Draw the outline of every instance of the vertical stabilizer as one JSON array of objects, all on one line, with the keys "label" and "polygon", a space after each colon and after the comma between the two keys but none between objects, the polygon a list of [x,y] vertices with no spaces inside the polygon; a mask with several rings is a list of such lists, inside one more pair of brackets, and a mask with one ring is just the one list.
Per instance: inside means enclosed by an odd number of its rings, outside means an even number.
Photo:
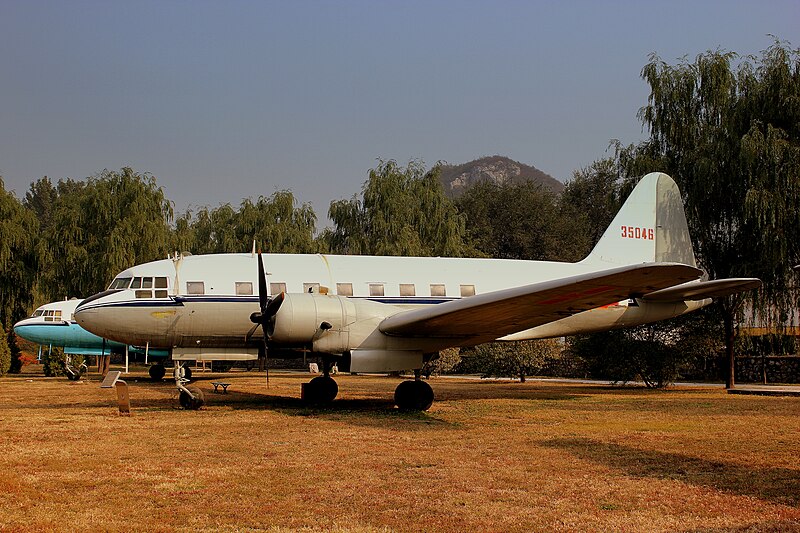
[{"label": "vertical stabilizer", "polygon": [[600,240],[584,262],[624,265],[646,262],[676,262],[696,266],[695,259],[679,189],[671,177],[663,173],[650,173],[640,180]]}]

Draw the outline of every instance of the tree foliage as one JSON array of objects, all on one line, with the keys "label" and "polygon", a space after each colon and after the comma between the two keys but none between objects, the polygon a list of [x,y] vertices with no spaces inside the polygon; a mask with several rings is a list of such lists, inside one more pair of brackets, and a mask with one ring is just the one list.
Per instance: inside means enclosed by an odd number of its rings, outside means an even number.
[{"label": "tree foliage", "polygon": [[42,280],[43,290],[50,300],[71,296],[82,296],[92,294],[104,289],[116,273],[133,265],[166,257],[171,239],[170,221],[173,215],[172,208],[152,175],[136,173],[133,169],[126,167],[117,172],[105,170],[83,182],[68,180],[58,181],[55,199],[43,180],[33,184],[25,200],[31,209],[42,209],[41,215],[47,224],[41,235],[42,243],[37,248],[42,266]]},{"label": "tree foliage", "polygon": [[176,227],[176,240],[181,250],[190,250],[194,253],[240,253],[250,251],[254,241],[267,252],[280,253],[314,253],[317,246],[314,239],[316,216],[310,204],[304,203],[298,207],[294,195],[289,191],[277,191],[268,198],[261,196],[255,202],[250,199],[243,200],[238,210],[234,210],[230,204],[224,204],[212,209],[205,207],[201,209],[193,216],[189,213],[183,217],[179,218]]},{"label": "tree foliage", "polygon": [[501,185],[486,181],[470,186],[457,202],[458,208],[465,217],[468,235],[472,246],[488,257],[510,259],[577,261],[588,253],[588,241],[586,229],[587,219],[576,215],[576,211],[571,204],[561,204],[558,198],[550,190],[531,182]]},{"label": "tree foliage", "polygon": [[616,160],[612,158],[606,158],[595,161],[587,167],[574,171],[572,180],[566,184],[560,200],[563,206],[570,206],[572,215],[579,225],[585,228],[588,233],[588,246],[589,250],[597,244],[604,233],[621,207],[625,199],[623,182],[623,178]]},{"label": "tree foliage", "polygon": [[[632,171],[644,161],[658,161],[662,170],[672,175],[681,189],[698,262],[712,279],[741,276],[762,278],[765,287],[754,297],[753,307],[762,319],[775,323],[797,304],[798,288],[791,268],[800,258],[800,243],[796,237],[800,229],[800,65],[800,53],[777,41],[760,55],[740,59],[735,53],[718,50],[699,54],[692,63],[686,59],[670,66],[654,54],[640,73],[651,89],[647,105],[640,109],[639,116],[650,132],[649,141],[621,151],[621,165]],[[729,360],[733,361],[733,325],[737,300],[731,297],[719,301],[726,332]]]},{"label": "tree foliage", "polygon": [[542,339],[544,340],[509,342],[497,342],[482,344],[462,353],[462,369],[468,372],[479,372],[484,377],[509,377],[518,378],[521,382],[525,382],[527,376],[537,374],[543,367],[548,358],[556,357],[562,348],[559,341],[554,339]]},{"label": "tree foliage", "polygon": [[2,323],[0,323],[0,347],[0,376],[4,376],[11,369],[12,357],[11,351],[7,341],[6,329]]},{"label": "tree foliage", "polygon": [[1,177],[0,180],[0,323],[13,323],[27,314],[27,309],[32,302],[33,287],[36,279],[37,267],[35,248],[35,237],[38,233],[38,222],[32,212],[24,208],[20,202],[10,191],[6,191]]},{"label": "tree foliage", "polygon": [[436,165],[427,172],[421,162],[412,161],[403,169],[394,160],[380,161],[376,168],[370,170],[368,179],[363,186],[361,198],[335,201],[330,204],[329,216],[335,226],[322,235],[323,243],[331,253],[372,255],[437,256],[463,256],[466,250],[464,242],[465,228],[463,218],[445,195],[439,179],[440,166]]}]

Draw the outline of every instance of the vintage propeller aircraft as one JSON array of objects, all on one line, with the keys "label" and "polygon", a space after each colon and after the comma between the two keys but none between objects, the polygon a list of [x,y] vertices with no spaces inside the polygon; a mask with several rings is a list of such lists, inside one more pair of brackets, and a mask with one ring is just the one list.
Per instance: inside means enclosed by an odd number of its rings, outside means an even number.
[{"label": "vintage propeller aircraft", "polygon": [[16,335],[29,341],[40,345],[40,360],[42,347],[62,347],[67,358],[65,368],[67,379],[78,380],[88,368],[83,364],[76,368],[72,365],[71,356],[77,355],[101,357],[113,354],[121,354],[127,356],[131,353],[144,353],[146,358],[153,358],[155,363],[149,368],[151,379],[160,380],[165,374],[163,361],[169,354],[168,350],[141,348],[127,345],[100,337],[84,329],[75,321],[74,314],[76,308],[83,300],[74,298],[45,304],[36,309],[30,317],[21,320],[14,324],[13,328]]},{"label": "vintage propeller aircraft", "polygon": [[[537,339],[634,326],[677,316],[710,304],[711,298],[757,288],[761,281],[749,278],[704,281],[696,265],[679,190],[670,176],[654,172],[642,178],[590,255],[578,263],[488,259],[267,254],[176,255],[171,258],[135,266],[120,273],[107,290],[87,299],[76,309],[76,320],[89,331],[120,342],[171,349],[173,360],[220,359],[254,359],[267,354],[318,354],[323,359],[323,374],[304,385],[304,398],[317,402],[330,402],[339,390],[328,369],[335,362],[340,370],[363,373],[414,370],[415,380],[401,382],[395,392],[395,403],[403,409],[429,409],[434,397],[431,387],[419,377],[424,363],[446,347],[475,345],[490,341]],[[188,389],[176,370],[182,405],[192,408],[202,405],[201,391]]]}]

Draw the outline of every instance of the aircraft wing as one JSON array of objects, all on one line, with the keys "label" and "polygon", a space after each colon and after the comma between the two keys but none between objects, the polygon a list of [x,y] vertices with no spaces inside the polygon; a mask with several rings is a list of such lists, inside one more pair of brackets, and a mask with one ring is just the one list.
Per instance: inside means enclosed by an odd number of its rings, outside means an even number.
[{"label": "aircraft wing", "polygon": [[694,300],[722,297],[749,290],[758,289],[763,283],[757,278],[728,278],[708,281],[694,281],[645,294],[642,298],[647,301],[666,302]]},{"label": "aircraft wing", "polygon": [[656,291],[695,279],[701,275],[700,269],[678,263],[643,263],[594,272],[481,294],[432,306],[401,312],[386,318],[379,325],[380,331],[388,335],[415,337],[468,338],[482,342],[551,322],[587,310]]}]

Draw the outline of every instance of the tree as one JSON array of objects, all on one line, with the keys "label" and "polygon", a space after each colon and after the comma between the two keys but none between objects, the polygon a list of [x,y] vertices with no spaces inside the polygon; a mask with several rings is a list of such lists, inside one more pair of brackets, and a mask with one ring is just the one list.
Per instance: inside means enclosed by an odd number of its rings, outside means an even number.
[{"label": "tree", "polygon": [[0,323],[13,323],[27,314],[27,309],[31,303],[37,268],[35,249],[35,237],[38,233],[38,222],[32,212],[26,209],[11,192],[5,190],[3,181],[0,176]]},{"label": "tree", "polygon": [[307,203],[297,206],[295,196],[289,191],[277,191],[268,198],[261,196],[255,202],[249,198],[242,201],[240,208],[236,210],[229,204],[224,204],[212,209],[203,206],[194,217],[188,212],[177,220],[175,235],[176,241],[181,243],[181,250],[190,250],[195,253],[241,253],[250,251],[254,241],[267,252],[278,253],[312,253],[317,251],[317,244],[314,239],[316,216],[311,205]]},{"label": "tree", "polygon": [[69,296],[83,296],[92,294],[104,289],[117,273],[132,265],[167,257],[172,237],[169,225],[173,215],[172,207],[152,175],[136,173],[133,169],[126,167],[117,172],[105,170],[83,182],[68,180],[60,181],[57,186],[58,196],[52,206],[53,212],[48,231],[42,236],[46,245],[39,258],[43,261],[44,289],[51,300]]},{"label": "tree", "polygon": [[439,179],[440,164],[426,172],[422,163],[413,161],[402,169],[394,160],[380,161],[376,168],[369,171],[369,177],[363,186],[362,197],[331,202],[329,212],[334,228],[326,231],[321,238],[330,253],[375,255],[430,256],[460,256],[466,253],[464,219],[445,195]]},{"label": "tree", "polygon": [[[800,150],[800,52],[777,40],[758,57],[749,56],[740,61],[736,54],[719,50],[699,54],[693,63],[683,58],[677,65],[669,65],[653,54],[640,75],[651,87],[647,105],[640,109],[639,116],[650,132],[650,140],[622,152],[623,163],[629,170],[643,159],[660,162],[662,170],[672,175],[681,189],[698,262],[711,279],[741,276],[762,278],[765,287],[756,295],[749,295],[754,309],[766,321],[779,324],[779,317],[795,306],[799,292],[791,268],[800,258]],[[727,387],[734,387],[734,324],[739,302],[737,296],[718,300],[724,324],[728,366]]]},{"label": "tree", "polygon": [[572,261],[581,260],[589,250],[585,217],[575,216],[575,209],[569,204],[560,205],[558,199],[550,190],[531,182],[501,185],[489,181],[476,184],[467,189],[457,202],[458,209],[466,219],[466,227],[471,244],[482,253],[492,258],[513,259]]},{"label": "tree", "polygon": [[594,162],[590,165],[573,173],[573,179],[566,184],[560,200],[563,206],[571,206],[573,214],[588,231],[588,249],[597,244],[624,202],[623,189],[623,178],[614,158],[605,158]]}]

